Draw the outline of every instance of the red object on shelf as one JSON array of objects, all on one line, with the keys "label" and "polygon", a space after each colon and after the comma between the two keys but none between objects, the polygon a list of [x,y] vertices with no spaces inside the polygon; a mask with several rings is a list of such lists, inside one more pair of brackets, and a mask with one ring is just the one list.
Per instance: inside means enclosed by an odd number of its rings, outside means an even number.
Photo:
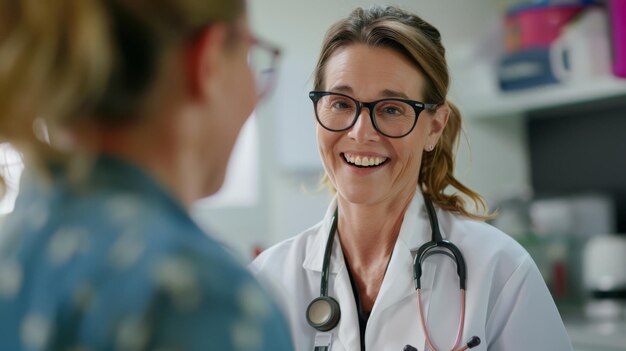
[{"label": "red object on shelf", "polygon": [[550,6],[537,6],[515,11],[508,14],[505,19],[505,49],[506,53],[513,53],[532,48],[548,48],[553,41],[560,35],[561,29],[583,10],[588,6],[582,5],[554,5]]},{"label": "red object on shelf", "polygon": [[626,78],[626,0],[609,0],[609,12],[611,20],[611,28],[613,47],[613,71],[616,76]]},{"label": "red object on shelf", "polygon": [[567,274],[565,264],[559,261],[554,263],[553,270],[553,290],[554,298],[564,298],[567,294]]},{"label": "red object on shelf", "polygon": [[253,259],[260,255],[263,251],[263,248],[261,246],[257,245],[253,247],[252,253],[252,257]]}]

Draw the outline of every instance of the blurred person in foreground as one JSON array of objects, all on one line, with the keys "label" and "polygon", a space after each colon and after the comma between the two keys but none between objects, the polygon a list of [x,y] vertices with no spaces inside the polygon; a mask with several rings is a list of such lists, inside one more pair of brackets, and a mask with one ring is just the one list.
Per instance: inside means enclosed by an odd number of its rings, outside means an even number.
[{"label": "blurred person in foreground", "polygon": [[317,142],[329,185],[336,193],[322,220],[318,224],[264,252],[253,262],[251,269],[279,296],[291,324],[297,350],[367,350],[484,350],[503,351],[542,350],[571,351],[571,345],[555,305],[540,273],[528,253],[510,237],[484,222],[490,215],[475,212],[465,202],[470,199],[478,210],[486,207],[481,196],[464,185],[454,177],[454,152],[461,125],[460,111],[448,100],[449,74],[439,31],[418,16],[394,7],[375,6],[367,9],[359,8],[330,28],[324,40],[315,73],[314,91],[309,93],[317,121]]},{"label": "blurred person in foreground", "polygon": [[[222,185],[229,157],[239,131],[268,85],[256,87],[250,56],[257,49],[274,59],[279,51],[258,40],[249,30],[244,0],[58,0],[1,0],[0,5],[0,137],[22,151],[26,166],[14,212],[3,226],[0,253],[0,349],[11,350],[292,350],[287,324],[275,305],[249,274],[217,242],[203,233],[187,214],[193,201],[214,194]],[[265,79],[273,67],[264,67]]]}]

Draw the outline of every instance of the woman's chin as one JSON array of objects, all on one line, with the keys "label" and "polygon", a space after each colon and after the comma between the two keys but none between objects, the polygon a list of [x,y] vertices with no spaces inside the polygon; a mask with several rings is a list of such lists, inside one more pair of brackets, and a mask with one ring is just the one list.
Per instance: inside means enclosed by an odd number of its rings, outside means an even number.
[{"label": "woman's chin", "polygon": [[336,190],[341,198],[349,203],[356,204],[360,204],[364,205],[373,204],[379,202],[384,196],[384,192],[379,188],[347,186]]}]

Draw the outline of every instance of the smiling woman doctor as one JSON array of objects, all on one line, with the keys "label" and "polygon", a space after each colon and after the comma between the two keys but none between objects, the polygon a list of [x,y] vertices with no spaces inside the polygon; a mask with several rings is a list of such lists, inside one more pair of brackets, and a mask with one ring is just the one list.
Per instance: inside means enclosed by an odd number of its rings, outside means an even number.
[{"label": "smiling woman doctor", "polygon": [[[315,91],[310,93],[317,120],[317,139],[327,178],[337,193],[322,221],[304,232],[264,252],[251,266],[252,271],[273,290],[288,315],[298,350],[465,350],[572,350],[570,342],[556,308],[538,270],[527,252],[508,236],[483,221],[489,217],[469,212],[461,195],[470,198],[480,209],[485,207],[481,197],[453,177],[453,151],[461,125],[460,113],[446,98],[450,81],[439,31],[416,16],[393,7],[373,7],[368,9],[357,9],[347,18],[336,23],[327,33],[315,74]],[[452,187],[457,193],[443,191]]]}]

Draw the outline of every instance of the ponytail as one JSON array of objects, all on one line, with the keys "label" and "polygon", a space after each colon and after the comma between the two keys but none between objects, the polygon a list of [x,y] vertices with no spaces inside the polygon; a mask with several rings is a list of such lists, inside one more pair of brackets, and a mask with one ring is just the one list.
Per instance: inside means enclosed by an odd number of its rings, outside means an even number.
[{"label": "ponytail", "polygon": [[473,203],[475,208],[480,212],[485,213],[488,208],[483,198],[478,194],[464,185],[454,177],[454,156],[461,129],[461,117],[459,109],[452,103],[448,101],[450,112],[447,124],[437,145],[432,152],[426,152],[423,154],[419,180],[420,185],[423,191],[429,194],[433,202],[443,209],[448,211],[455,212],[470,218],[480,220],[485,220],[492,219],[493,215],[482,215],[471,212],[466,209],[466,204],[464,198],[457,193],[451,194],[447,194],[443,191],[449,186],[454,188],[469,198]]}]

